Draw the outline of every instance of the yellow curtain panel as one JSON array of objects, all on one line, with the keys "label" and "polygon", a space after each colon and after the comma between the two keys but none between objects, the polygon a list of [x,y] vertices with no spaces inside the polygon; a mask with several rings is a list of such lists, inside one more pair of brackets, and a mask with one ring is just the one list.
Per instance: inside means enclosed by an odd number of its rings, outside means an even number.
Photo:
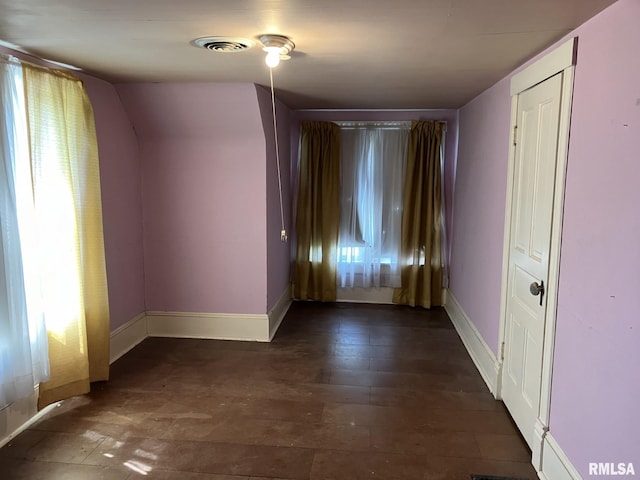
[{"label": "yellow curtain panel", "polygon": [[294,297],[303,300],[336,301],[336,252],[338,237],[340,206],[340,130],[338,125],[330,122],[302,122],[301,131],[299,178],[296,223],[296,235],[297,241],[294,278]]},{"label": "yellow curtain panel", "polygon": [[441,216],[442,212],[441,171],[441,146],[443,134],[443,123],[434,121],[414,121],[411,128],[405,182],[401,239],[401,287],[394,290],[393,302],[413,306],[429,307],[442,305],[442,247]]},{"label": "yellow curtain panel", "polygon": [[75,76],[65,72],[24,65],[24,80],[30,140],[33,192],[39,235],[44,309],[48,335],[50,366],[50,380],[40,385],[39,407],[71,396],[88,392],[92,381],[108,380],[109,370],[109,316],[97,143],[93,111],[82,82]]}]

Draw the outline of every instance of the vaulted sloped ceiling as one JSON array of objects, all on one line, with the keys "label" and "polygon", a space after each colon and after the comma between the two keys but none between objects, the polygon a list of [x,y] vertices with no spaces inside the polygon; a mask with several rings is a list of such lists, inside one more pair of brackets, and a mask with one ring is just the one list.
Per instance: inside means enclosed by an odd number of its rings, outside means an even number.
[{"label": "vaulted sloped ceiling", "polygon": [[215,53],[189,45],[194,38],[211,35],[238,36],[256,40],[261,33],[277,33],[289,36],[296,44],[293,60],[282,63],[275,72],[278,96],[292,108],[458,108],[525,61],[611,4],[613,0],[170,0],[0,0],[0,39],[7,45],[46,58],[74,65],[113,82],[247,82],[267,84],[268,76],[259,42],[249,50],[236,53]]}]

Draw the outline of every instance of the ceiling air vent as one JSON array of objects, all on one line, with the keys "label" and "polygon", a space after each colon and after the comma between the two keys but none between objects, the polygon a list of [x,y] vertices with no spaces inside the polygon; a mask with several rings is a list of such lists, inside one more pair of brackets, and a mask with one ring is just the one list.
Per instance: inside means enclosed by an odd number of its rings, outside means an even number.
[{"label": "ceiling air vent", "polygon": [[213,36],[209,37],[203,37],[195,39],[191,43],[195,46],[217,52],[228,53],[232,53],[242,51],[250,48],[256,43],[249,39],[237,37],[216,37]]}]

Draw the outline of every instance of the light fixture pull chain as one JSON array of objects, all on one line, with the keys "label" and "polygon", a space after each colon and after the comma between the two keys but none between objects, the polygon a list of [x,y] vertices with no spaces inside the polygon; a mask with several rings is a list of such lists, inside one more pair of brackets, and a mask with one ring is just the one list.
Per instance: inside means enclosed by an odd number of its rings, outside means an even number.
[{"label": "light fixture pull chain", "polygon": [[274,88],[273,75],[273,68],[269,67],[271,99],[273,119],[274,133],[276,156],[277,171],[279,192],[280,211],[281,223],[281,241],[286,242],[288,238],[285,226],[284,213],[283,198],[282,187],[281,172],[279,152],[278,137],[277,122],[276,109]]}]

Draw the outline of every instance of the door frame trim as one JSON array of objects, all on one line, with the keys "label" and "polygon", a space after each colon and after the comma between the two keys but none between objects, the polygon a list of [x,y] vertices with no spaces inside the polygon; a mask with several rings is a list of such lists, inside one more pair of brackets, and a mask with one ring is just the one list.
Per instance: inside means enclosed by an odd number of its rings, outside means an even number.
[{"label": "door frame trim", "polygon": [[515,146],[511,136],[517,119],[518,95],[524,91],[557,74],[562,73],[561,100],[555,177],[547,291],[546,316],[544,333],[540,401],[538,416],[534,429],[535,441],[532,452],[532,463],[539,472],[542,467],[542,451],[549,426],[556,319],[564,198],[570,127],[574,72],[577,55],[577,36],[569,40],[511,78],[511,107],[509,159],[508,163],[502,270],[498,360],[500,364],[496,398],[502,399],[502,380],[505,373],[504,360],[509,260],[509,250],[513,207],[512,200],[514,185]]}]

